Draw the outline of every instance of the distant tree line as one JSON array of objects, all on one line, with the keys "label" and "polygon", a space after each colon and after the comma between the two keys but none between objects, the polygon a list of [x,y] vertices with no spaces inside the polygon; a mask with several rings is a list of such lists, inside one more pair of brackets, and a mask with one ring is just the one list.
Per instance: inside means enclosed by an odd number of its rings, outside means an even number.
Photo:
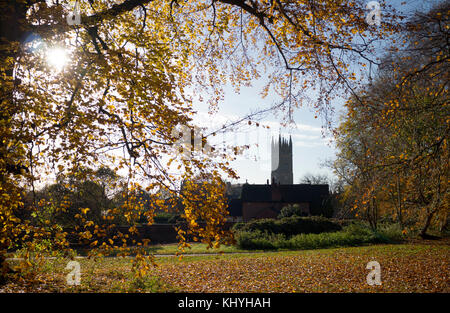
[{"label": "distant tree line", "polygon": [[[118,175],[111,169],[107,167],[101,167],[88,177],[59,174],[55,182],[35,191],[27,190],[23,205],[18,209],[17,216],[24,219],[28,219],[38,224],[44,222],[67,228],[81,227],[87,219],[98,225],[107,223],[120,225],[145,224],[149,222],[149,218],[140,212],[154,211],[153,222],[164,221],[164,216],[168,216],[167,221],[174,222],[179,214],[179,207],[174,206],[172,212],[167,212],[159,209],[155,203],[151,203],[151,198],[145,190],[136,190],[132,196],[127,188],[125,179]],[[136,211],[134,216],[130,216],[129,210],[125,210],[120,214],[121,209],[130,198],[142,208]],[[83,219],[79,218],[82,210],[86,212]],[[111,218],[113,212],[117,213]]]}]

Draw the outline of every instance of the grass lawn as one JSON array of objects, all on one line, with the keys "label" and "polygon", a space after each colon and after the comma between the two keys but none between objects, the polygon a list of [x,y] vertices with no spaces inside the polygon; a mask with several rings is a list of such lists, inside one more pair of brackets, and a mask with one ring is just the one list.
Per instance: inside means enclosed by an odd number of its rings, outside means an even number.
[{"label": "grass lawn", "polygon": [[[207,254],[226,253],[249,252],[255,252],[255,250],[244,250],[239,248],[235,246],[229,246],[221,245],[218,249],[208,248],[208,244],[198,243],[192,243],[190,248],[185,248],[184,254]],[[150,253],[160,255],[174,255],[178,252],[181,252],[178,248],[178,244],[164,244],[162,245],[152,245],[147,247],[146,250]]]},{"label": "grass lawn", "polygon": [[[131,270],[132,258],[79,259],[81,267],[81,286],[66,286],[65,277],[69,271],[64,269],[69,259],[47,260],[45,265],[40,268],[38,278],[40,282],[30,285],[22,283],[10,283],[0,288],[1,292],[188,292],[450,292],[450,247],[445,240],[437,244],[429,245],[422,242],[392,245],[377,245],[358,247],[295,251],[284,251],[246,254],[226,253],[218,255],[186,255],[181,259],[177,257],[157,257],[158,266],[152,269],[148,276],[140,280],[134,279]],[[369,286],[366,282],[366,277],[369,272],[366,268],[366,264],[373,259],[381,264],[381,286]],[[167,245],[154,253],[165,254],[175,250],[177,245]],[[204,247],[200,245],[194,247],[192,252],[203,253]],[[223,249],[229,252],[239,252],[230,247]]]}]

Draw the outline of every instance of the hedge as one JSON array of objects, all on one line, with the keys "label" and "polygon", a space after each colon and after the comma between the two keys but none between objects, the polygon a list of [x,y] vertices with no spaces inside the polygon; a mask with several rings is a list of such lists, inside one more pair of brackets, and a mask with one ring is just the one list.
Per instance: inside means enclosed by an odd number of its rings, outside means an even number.
[{"label": "hedge", "polygon": [[287,237],[290,237],[299,234],[309,234],[311,233],[316,234],[326,232],[333,232],[341,230],[343,228],[338,224],[326,218],[317,216],[311,217],[306,217],[292,216],[279,219],[263,219],[253,220],[247,223],[236,223],[233,228],[236,231],[243,231],[248,232],[257,231],[275,234],[282,234]]}]

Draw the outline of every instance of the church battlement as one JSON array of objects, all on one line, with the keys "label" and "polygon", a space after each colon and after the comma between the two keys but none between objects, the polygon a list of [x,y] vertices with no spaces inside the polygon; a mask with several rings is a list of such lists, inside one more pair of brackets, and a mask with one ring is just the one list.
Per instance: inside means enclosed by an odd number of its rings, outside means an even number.
[{"label": "church battlement", "polygon": [[291,135],[288,140],[280,135],[279,136],[278,140],[272,138],[271,149],[271,157],[272,163],[271,179],[272,183],[281,184],[293,184],[293,148]]}]

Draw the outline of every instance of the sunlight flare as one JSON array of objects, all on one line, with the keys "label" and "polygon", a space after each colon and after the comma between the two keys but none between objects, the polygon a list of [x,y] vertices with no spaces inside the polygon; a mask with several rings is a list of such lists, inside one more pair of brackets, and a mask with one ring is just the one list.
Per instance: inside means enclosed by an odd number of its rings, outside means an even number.
[{"label": "sunlight flare", "polygon": [[69,55],[67,50],[63,48],[59,47],[56,47],[49,49],[46,54],[47,63],[56,69],[54,70],[61,71],[68,62],[69,60]]}]

